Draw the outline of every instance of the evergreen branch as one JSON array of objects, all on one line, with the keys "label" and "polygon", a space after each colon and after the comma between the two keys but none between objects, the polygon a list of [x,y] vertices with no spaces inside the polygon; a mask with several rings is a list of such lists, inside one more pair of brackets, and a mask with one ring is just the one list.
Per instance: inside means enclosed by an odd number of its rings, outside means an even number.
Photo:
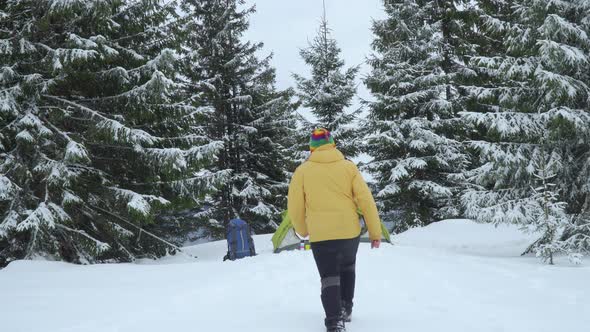
[{"label": "evergreen branch", "polygon": [[131,260],[133,260],[137,259],[137,257],[127,250],[127,248],[122,244],[118,241],[115,243],[119,245],[119,249],[123,250]]},{"label": "evergreen branch", "polygon": [[521,254],[521,256],[524,256],[530,253],[532,253],[536,246],[544,240],[544,239],[545,238],[541,237],[528,246]]},{"label": "evergreen branch", "polygon": [[492,142],[480,140],[465,140],[464,143],[467,144],[477,145],[480,144],[494,145],[505,146],[514,146],[519,147],[523,146],[528,147],[539,147],[543,145],[542,143],[532,143],[512,141],[513,142]]},{"label": "evergreen branch", "polygon": [[1,129],[0,128],[0,132],[3,131],[8,128],[15,124],[18,121],[16,120],[21,120],[17,118],[18,119],[13,120],[13,121],[6,125]]},{"label": "evergreen branch", "polygon": [[192,134],[190,135],[175,137],[170,137],[162,138],[163,141],[168,141],[187,140],[194,140],[192,141],[201,140],[209,140],[209,138],[207,136]]},{"label": "evergreen branch", "polygon": [[91,236],[84,231],[80,230],[73,229],[64,225],[60,224],[56,224],[56,226],[63,229],[74,233],[79,234],[94,242],[97,248],[97,251],[102,251],[107,248],[102,247],[100,246],[104,245],[108,246],[109,245]]},{"label": "evergreen branch", "polygon": [[[176,25],[177,25],[178,21],[171,21],[169,23],[155,27],[151,27],[141,32],[135,34],[122,37],[111,40],[115,43],[132,39],[152,34],[155,32],[160,31],[164,28],[170,27]],[[141,46],[143,49],[147,49],[147,46],[151,46],[162,41],[172,38],[174,38],[174,36],[168,33],[166,38],[158,39],[150,43],[142,43]],[[118,47],[122,47],[118,44],[117,45]]]},{"label": "evergreen branch", "polygon": [[165,240],[135,224],[109,211],[93,205],[88,205],[97,212],[105,214],[118,220],[138,230],[147,234],[153,238],[157,240],[182,253],[191,258],[198,258],[195,256],[193,256],[187,253],[179,247]]},{"label": "evergreen branch", "polygon": [[93,159],[102,160],[115,161],[127,163],[128,161],[128,159],[114,158],[104,157],[94,156]]},{"label": "evergreen branch", "polygon": [[[0,89],[0,93],[3,93],[17,88],[17,86],[12,86],[12,87],[1,90]],[[16,82],[15,82],[11,84],[16,84]],[[7,83],[10,84],[12,83]]]},{"label": "evergreen branch", "polygon": [[[58,97],[49,95],[43,95],[43,97],[54,100],[76,107],[81,110],[89,113],[93,116],[97,117],[102,120],[102,126],[116,132],[117,139],[120,139],[119,135],[122,135],[123,141],[130,141],[134,143],[143,143],[152,144],[156,141],[161,140],[161,138],[153,136],[144,131],[140,131],[129,128],[120,123],[119,121],[111,119],[102,115],[98,112],[80,104]],[[123,130],[122,134],[119,130]]]},{"label": "evergreen branch", "polygon": [[[110,20],[118,17],[121,15],[125,14],[130,10],[136,7],[144,4],[144,1],[140,0],[138,0],[134,2],[136,3],[129,4],[122,10],[115,14],[110,16]],[[162,6],[162,10],[168,7],[169,6],[175,5],[176,0],[171,0]]]},{"label": "evergreen branch", "polygon": [[[170,185],[181,184],[185,182],[188,182],[202,180],[207,178],[208,177],[198,176],[193,176],[195,177],[184,178],[180,180],[162,181],[147,182],[139,183],[130,183],[130,185],[137,186],[143,186],[162,185]],[[219,176],[226,176],[224,171],[220,171],[221,175]],[[216,176],[212,173],[211,172],[212,176],[210,177]]]},{"label": "evergreen branch", "polygon": [[50,99],[72,106],[89,113],[103,120],[112,121],[116,121],[114,120],[109,118],[103,115],[98,111],[96,111],[90,108],[71,101],[66,99],[61,98],[56,96],[48,95],[41,95],[44,97]]},{"label": "evergreen branch", "polygon": [[49,121],[47,119],[41,118],[42,121],[51,128],[58,134],[64,137],[65,138],[67,142],[69,142],[73,141],[66,133],[62,131],[54,125]]},{"label": "evergreen branch", "polygon": [[[491,205],[484,207],[487,209],[499,209],[507,205],[515,205],[518,203],[527,202],[528,198],[518,198],[514,199],[510,199],[503,202]],[[507,191],[511,192],[513,190],[511,189],[506,189],[503,191]],[[500,192],[502,190],[496,190],[496,192]]]}]

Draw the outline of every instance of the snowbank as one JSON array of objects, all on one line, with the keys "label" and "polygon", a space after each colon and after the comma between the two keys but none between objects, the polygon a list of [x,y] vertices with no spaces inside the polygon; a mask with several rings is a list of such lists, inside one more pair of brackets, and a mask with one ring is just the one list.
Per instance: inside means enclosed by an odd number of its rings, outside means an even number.
[{"label": "snowbank", "polygon": [[519,256],[534,240],[539,238],[534,235],[524,234],[514,225],[502,225],[496,226],[489,224],[478,224],[473,221],[464,219],[447,220],[432,224],[425,227],[411,229],[401,234],[394,236],[394,241],[400,245],[427,248],[440,249],[459,253],[486,256]]}]

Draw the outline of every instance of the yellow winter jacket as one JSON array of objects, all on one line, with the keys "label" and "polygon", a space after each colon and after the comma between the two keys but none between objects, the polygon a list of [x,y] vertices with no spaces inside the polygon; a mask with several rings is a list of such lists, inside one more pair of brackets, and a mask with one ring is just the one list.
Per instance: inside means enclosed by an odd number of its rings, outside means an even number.
[{"label": "yellow winter jacket", "polygon": [[340,239],[349,239],[359,236],[361,229],[357,209],[361,210],[368,228],[370,240],[376,240],[381,239],[381,228],[377,209],[371,192],[355,164],[345,159],[342,153],[333,146],[325,145],[320,147],[312,153],[309,159],[297,168],[291,180],[288,196],[288,213],[297,233],[302,236],[310,235],[310,242]]}]

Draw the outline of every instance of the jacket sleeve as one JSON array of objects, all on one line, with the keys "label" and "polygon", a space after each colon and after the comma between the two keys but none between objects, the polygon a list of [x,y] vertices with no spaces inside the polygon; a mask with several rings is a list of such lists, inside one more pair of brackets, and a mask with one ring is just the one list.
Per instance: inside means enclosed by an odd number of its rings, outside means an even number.
[{"label": "jacket sleeve", "polygon": [[289,185],[288,198],[288,213],[295,230],[300,236],[305,237],[309,235],[305,219],[305,197],[303,183],[303,175],[300,169],[297,169],[294,174]]},{"label": "jacket sleeve", "polygon": [[358,206],[362,213],[368,229],[370,240],[381,240],[381,224],[376,205],[374,199],[370,190],[357,167],[353,165],[354,169],[353,188],[353,193]]}]

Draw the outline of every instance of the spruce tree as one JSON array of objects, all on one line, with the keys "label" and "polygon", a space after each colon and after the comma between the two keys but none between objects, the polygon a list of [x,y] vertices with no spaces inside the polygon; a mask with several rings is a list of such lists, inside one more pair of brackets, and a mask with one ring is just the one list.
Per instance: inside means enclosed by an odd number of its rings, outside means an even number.
[{"label": "spruce tree", "polygon": [[2,161],[0,168],[0,237],[5,244],[0,255],[0,265],[16,259],[40,256],[80,263],[116,260],[127,261],[146,256],[156,257],[176,248],[150,231],[158,210],[175,208],[176,201],[183,197],[202,196],[216,178],[201,170],[220,146],[196,135],[190,130],[202,112],[185,102],[187,87],[178,80],[178,63],[176,53],[170,48],[178,48],[178,42],[170,31],[176,19],[175,2],[103,0],[99,1],[61,0],[36,1],[28,0],[9,0],[0,5],[0,131]]},{"label": "spruce tree", "polygon": [[358,65],[347,69],[344,68],[345,64],[340,55],[341,51],[335,39],[331,37],[331,33],[324,12],[317,35],[307,48],[302,49],[300,53],[301,57],[311,70],[311,77],[307,78],[297,74],[293,75],[297,84],[298,94],[303,106],[310,108],[312,113],[316,118],[316,122],[309,126],[303,126],[304,132],[309,134],[314,128],[322,127],[332,131],[337,140],[338,147],[346,156],[353,157],[358,154],[358,146],[357,137],[359,133],[354,124],[360,110],[348,111],[356,94],[356,77],[359,70]]},{"label": "spruce tree", "polygon": [[205,221],[213,236],[220,236],[226,223],[233,218],[243,218],[251,224],[256,232],[273,231],[286,204],[285,198],[287,186],[285,153],[288,149],[284,144],[287,140],[294,121],[292,116],[291,91],[277,91],[275,87],[275,71],[269,66],[270,56],[259,59],[256,53],[263,48],[262,44],[242,40],[249,26],[249,17],[254,11],[254,7],[244,7],[245,0],[205,0],[199,1],[185,0],[183,9],[194,20],[185,27],[188,35],[186,48],[194,51],[193,56],[186,56],[186,74],[190,80],[203,89],[201,97],[204,107],[209,107],[207,135],[209,139],[223,142],[223,147],[216,155],[216,164],[209,170],[215,174],[226,173],[227,178],[214,194],[208,196],[205,203],[209,207],[199,216]]},{"label": "spruce tree", "polygon": [[[569,172],[572,179],[572,193],[570,196],[569,212],[574,214],[572,224],[562,233],[562,239],[572,251],[590,253],[590,186],[588,186],[588,180],[590,176],[590,132],[578,130],[577,135],[578,141],[574,160],[567,165],[573,170]],[[590,36],[590,2],[582,0],[575,0],[568,16],[574,21],[578,23],[581,30],[580,34]],[[585,73],[581,73],[581,78],[586,86],[590,86],[590,70]],[[583,100],[579,108],[590,112],[590,103],[583,103]],[[590,61],[590,55],[588,55]]]},{"label": "spruce tree", "polygon": [[[532,188],[533,194],[530,199],[524,202],[526,209],[526,214],[530,216],[531,220],[527,225],[527,231],[535,233],[541,234],[540,238],[527,248],[524,254],[533,252],[545,262],[553,265],[555,253],[568,252],[567,243],[559,241],[559,233],[570,224],[569,216],[566,213],[565,209],[567,204],[559,199],[559,195],[554,189],[556,185],[554,182],[557,170],[563,166],[555,163],[555,159],[549,158],[553,163],[546,162],[547,158],[542,154],[540,163],[536,164],[536,169],[533,175],[536,181],[537,186]],[[578,253],[569,252],[573,261],[579,260]]]},{"label": "spruce tree", "polygon": [[[521,0],[509,4],[502,1],[482,1],[477,29],[486,37],[480,40],[479,54],[472,58],[469,65],[479,80],[469,91],[468,112],[463,113],[464,120],[478,131],[479,138],[471,140],[470,145],[477,154],[474,168],[466,174],[474,186],[462,196],[468,216],[482,222],[511,223],[527,227],[537,222],[536,209],[530,209],[530,201],[540,194],[535,189],[537,165],[549,164],[562,165],[556,171],[554,192],[567,204],[566,213],[579,213],[582,199],[585,195],[579,176],[581,169],[580,158],[587,154],[590,125],[588,113],[589,89],[588,84],[590,41],[578,14],[581,2],[548,2],[539,0]],[[555,237],[551,236],[551,243],[556,243]]]},{"label": "spruce tree", "polygon": [[397,222],[394,230],[402,231],[410,227],[423,225],[445,218],[456,216],[460,213],[456,198],[461,188],[461,171],[465,168],[467,160],[460,143],[457,139],[459,123],[457,114],[461,109],[461,98],[456,80],[457,73],[465,69],[461,55],[470,45],[464,45],[458,37],[463,27],[457,3],[413,0],[388,0],[383,2],[388,17],[373,24],[374,39],[373,44],[374,53],[369,60],[372,70],[365,82],[375,98],[375,102],[369,102],[369,115],[365,127],[368,131],[365,145],[373,159],[367,169],[374,175],[378,192],[377,200],[384,218]]}]

